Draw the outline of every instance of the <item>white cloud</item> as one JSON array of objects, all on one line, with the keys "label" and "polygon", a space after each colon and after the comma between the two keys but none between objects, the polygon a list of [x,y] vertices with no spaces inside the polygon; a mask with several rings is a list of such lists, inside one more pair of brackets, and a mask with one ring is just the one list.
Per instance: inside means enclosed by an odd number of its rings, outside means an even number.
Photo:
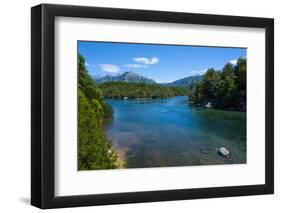
[{"label": "white cloud", "polygon": [[147,68],[148,66],[149,65],[139,64],[125,64],[124,67],[131,68]]},{"label": "white cloud", "polygon": [[149,58],[143,57],[137,57],[139,58],[134,58],[132,59],[138,63],[146,65],[150,65],[155,64],[159,62],[159,59],[156,57]]},{"label": "white cloud", "polygon": [[203,75],[207,70],[208,69],[204,69],[200,70],[192,70],[188,72],[190,76],[197,75]]},{"label": "white cloud", "polygon": [[99,64],[99,65],[102,70],[102,71],[106,72],[110,74],[114,74],[119,73],[120,69],[120,67],[116,65],[112,64]]},{"label": "white cloud", "polygon": [[85,61],[85,66],[88,67],[90,66],[90,64],[86,62]]},{"label": "white cloud", "polygon": [[228,62],[234,65],[236,65],[238,60],[237,59],[233,59]]}]

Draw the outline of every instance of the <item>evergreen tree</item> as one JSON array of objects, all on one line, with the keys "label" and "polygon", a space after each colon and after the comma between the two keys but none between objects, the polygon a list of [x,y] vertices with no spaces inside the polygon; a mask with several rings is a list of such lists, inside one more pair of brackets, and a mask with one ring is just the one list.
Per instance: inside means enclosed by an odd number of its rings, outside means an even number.
[{"label": "evergreen tree", "polygon": [[132,98],[165,98],[169,97],[178,96],[188,95],[190,93],[189,92],[188,88],[178,87],[173,87],[165,86],[157,84],[139,83],[119,82],[118,82],[107,82],[100,85],[99,86],[105,98],[120,99],[125,98],[123,97]]},{"label": "evergreen tree", "polygon": [[117,157],[112,147],[111,142],[107,138],[104,132],[103,127],[103,118],[111,116],[113,112],[110,106],[106,104],[102,97],[102,93],[88,73],[88,72],[85,66],[85,60],[80,54],[78,57],[78,69],[79,73],[78,88],[78,169],[81,170],[104,169],[116,168],[117,166],[116,161]]},{"label": "evergreen tree", "polygon": [[193,86],[194,87],[191,91],[190,98],[190,102],[193,103],[202,105],[207,102],[211,102],[213,107],[217,108],[226,109],[232,109],[244,111],[246,110],[246,58],[239,58],[236,65],[233,65],[229,63],[223,67],[222,71],[216,70],[212,68],[208,69],[204,75],[202,80]]}]

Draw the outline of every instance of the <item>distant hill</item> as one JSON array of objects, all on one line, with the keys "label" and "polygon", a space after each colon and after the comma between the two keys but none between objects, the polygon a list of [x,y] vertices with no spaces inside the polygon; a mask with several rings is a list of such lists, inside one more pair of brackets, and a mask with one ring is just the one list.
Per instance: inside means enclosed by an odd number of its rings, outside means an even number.
[{"label": "distant hill", "polygon": [[[156,81],[152,79],[145,77],[139,74],[132,71],[128,71],[116,76],[107,75],[103,77],[97,76],[94,77],[94,78],[98,85],[106,82],[119,82],[138,83],[145,83],[156,84]],[[174,81],[170,83],[165,83],[160,85],[170,86],[183,87],[189,87],[201,80],[202,80],[202,76],[198,75],[196,76],[191,76],[187,77]]]},{"label": "distant hill", "polygon": [[202,75],[199,75],[195,76],[191,76],[187,77],[174,81],[170,83],[164,84],[167,86],[173,86],[188,87],[192,86],[193,84],[198,82],[198,81],[202,80],[203,76]]},{"label": "distant hill", "polygon": [[103,95],[104,98],[117,99],[123,99],[144,98],[154,99],[159,98],[164,98],[178,96],[184,96],[189,94],[189,90],[188,88],[180,87],[171,87],[165,86],[158,84],[138,83],[126,82],[106,82],[104,83],[99,85],[99,87],[102,91]]},{"label": "distant hill", "polygon": [[99,84],[101,84],[107,82],[122,82],[139,83],[148,83],[155,84],[156,82],[152,79],[142,76],[137,73],[130,71],[126,72],[125,72],[117,76],[113,76],[107,75],[101,78],[95,78],[96,82]]}]

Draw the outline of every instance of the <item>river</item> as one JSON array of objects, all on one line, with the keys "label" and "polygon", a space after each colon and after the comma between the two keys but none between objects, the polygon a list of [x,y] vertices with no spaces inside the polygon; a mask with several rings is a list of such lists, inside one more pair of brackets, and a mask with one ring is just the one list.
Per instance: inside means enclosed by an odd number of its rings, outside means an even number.
[{"label": "river", "polygon": [[[213,109],[209,109],[202,107],[189,106],[187,102],[188,97],[184,96],[179,96],[175,97],[162,99],[140,99],[118,100],[107,99],[107,102],[113,107],[114,113],[114,118],[105,125],[107,136],[112,142],[115,148],[122,154],[125,159],[127,168],[141,168],[165,166],[180,166],[203,165],[230,164],[237,164],[246,163],[246,113]],[[230,151],[229,156],[225,157],[217,153],[220,147],[224,147]]]}]

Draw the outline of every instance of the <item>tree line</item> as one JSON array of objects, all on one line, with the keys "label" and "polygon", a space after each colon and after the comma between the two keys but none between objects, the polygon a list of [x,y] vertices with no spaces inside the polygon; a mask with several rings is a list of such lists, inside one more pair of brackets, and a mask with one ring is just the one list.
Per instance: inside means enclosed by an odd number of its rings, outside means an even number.
[{"label": "tree line", "polygon": [[118,82],[106,82],[98,86],[102,91],[104,97],[107,98],[114,99],[135,98],[153,98],[151,99],[160,98],[164,98],[176,96],[181,96],[186,95],[188,94],[188,90],[187,88],[179,87],[175,87],[165,86],[157,84],[141,83],[140,83]]},{"label": "tree line", "polygon": [[78,69],[79,73],[78,82],[78,169],[81,170],[106,169],[117,168],[117,156],[113,148],[111,143],[108,138],[107,138],[103,128],[103,119],[113,116],[113,111],[111,107],[104,101],[101,90],[98,87],[95,82],[91,77],[88,72],[85,65],[85,60],[83,56],[79,54],[78,57]]},{"label": "tree line", "polygon": [[194,85],[193,85],[189,99],[189,103],[199,105],[204,105],[210,103],[212,107],[222,109],[246,111],[246,65],[247,61],[246,58],[238,58],[236,65],[229,63],[224,66],[222,70],[216,70],[212,68],[208,69],[204,75],[202,80]]}]

